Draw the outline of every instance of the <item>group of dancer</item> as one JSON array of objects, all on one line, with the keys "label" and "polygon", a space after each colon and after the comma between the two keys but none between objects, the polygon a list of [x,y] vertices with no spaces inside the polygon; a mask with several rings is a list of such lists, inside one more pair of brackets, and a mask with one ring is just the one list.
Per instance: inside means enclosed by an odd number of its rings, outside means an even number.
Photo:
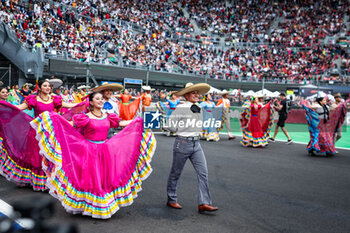
[{"label": "group of dancer", "polygon": [[[203,117],[203,122],[210,122],[207,124],[202,126],[202,132],[199,137],[204,140],[211,141],[220,141],[220,132],[223,128],[224,124],[226,125],[227,132],[229,136],[229,140],[235,139],[235,136],[232,134],[231,129],[229,117],[230,111],[230,107],[229,92],[225,90],[221,93],[221,97],[217,103],[214,102],[210,93],[206,93],[200,96],[202,101],[197,105],[201,108]],[[168,122],[172,115],[174,111],[179,105],[185,101],[185,97],[179,97],[172,92],[169,93],[168,99],[164,102],[161,101],[156,104],[156,108],[161,112],[163,116],[163,120],[162,131],[168,136],[174,136],[177,135],[173,133],[163,125],[169,124]],[[210,124],[213,122],[221,122],[218,124]]]},{"label": "group of dancer", "polygon": [[[146,87],[144,96],[135,99],[132,103],[127,103],[131,98],[120,84],[105,84],[90,90],[88,95],[82,97],[82,103],[65,103],[60,95],[52,95],[52,86],[48,80],[38,82],[38,94],[27,96],[21,104],[14,105],[6,101],[8,97],[8,92],[6,88],[1,88],[0,113],[0,173],[9,180],[20,186],[32,185],[33,190],[40,191],[48,190],[51,195],[59,200],[68,213],[88,215],[94,218],[109,218],[121,207],[130,205],[141,189],[142,181],[148,177],[152,170],[150,163],[156,148],[156,141],[152,131],[143,128],[143,119],[134,114],[139,107],[140,102],[150,102],[150,88]],[[201,168],[199,191],[199,198],[198,212],[215,211],[219,208],[212,206],[208,186],[207,170],[204,154],[200,153],[201,149],[197,144],[195,156]],[[168,207],[180,208],[175,204],[177,180],[179,176],[174,157],[173,167],[169,175],[168,188]],[[34,118],[22,111],[31,108],[34,112]],[[174,93],[179,95],[188,93],[185,87],[184,92]],[[111,131],[111,128],[119,128],[119,132]],[[69,109],[62,114],[61,108]],[[112,95],[118,91],[122,92],[118,95]],[[176,128],[174,132],[181,136]],[[186,159],[182,159],[183,165]],[[187,153],[186,158],[191,155]]]},{"label": "group of dancer", "polygon": [[350,99],[346,100],[347,101],[342,100],[340,93],[334,95],[334,100],[328,96],[318,97],[315,102],[303,101],[301,103],[306,112],[306,117],[309,127],[310,136],[310,140],[307,147],[309,154],[313,156],[318,155],[331,157],[338,153],[335,147],[335,143],[341,138],[342,134],[342,126],[344,122],[347,112],[348,106]]},{"label": "group of dancer", "polygon": [[[37,95],[30,95],[24,99],[23,103],[16,106],[3,100],[8,96],[6,88],[1,89],[0,114],[0,171],[3,176],[19,185],[31,185],[34,190],[49,190],[50,194],[58,199],[67,211],[74,214],[79,213],[97,218],[110,218],[120,207],[130,205],[141,189],[142,180],[146,179],[152,171],[150,164],[151,159],[156,147],[156,141],[152,132],[143,128],[143,119],[134,114],[133,119],[130,113],[130,109],[121,107],[118,111],[123,113],[126,119],[122,119],[115,113],[108,112],[110,106],[104,98],[112,92],[122,90],[123,86],[116,84],[107,84],[90,90],[90,94],[85,97],[85,101],[80,103],[65,103],[60,96],[50,94],[52,89],[49,81],[45,80],[38,83],[39,91]],[[110,128],[119,128],[123,130],[107,139]],[[34,109],[34,118],[21,111],[25,109]],[[58,114],[61,108],[71,109],[63,115]],[[119,96],[126,99],[127,92]]]},{"label": "group of dancer", "polygon": [[[286,94],[282,92],[279,97],[266,101],[266,96],[262,95],[251,96],[244,102],[240,119],[242,138],[240,142],[242,146],[249,147],[266,147],[270,142],[274,142],[280,128],[287,138],[286,144],[291,144],[293,141],[288,132],[285,125],[288,115],[288,106]],[[298,103],[305,109],[306,119],[309,125],[310,137],[308,148],[310,155],[321,155],[332,156],[337,153],[335,146],[335,142],[340,139],[342,126],[346,115],[348,101],[343,101],[339,93],[332,97],[327,96],[318,98],[314,101],[310,100]],[[202,111],[203,121],[210,119],[221,120],[220,127],[207,127],[203,126],[200,137],[209,141],[217,141],[221,138],[219,134],[225,123],[229,135],[229,139],[234,139],[230,127],[230,100],[228,99],[229,93],[225,90],[221,93],[222,97],[216,104],[212,99],[210,94],[205,94],[201,96],[202,101],[199,105]],[[156,105],[158,110],[162,113],[166,123],[171,117],[177,106],[183,102],[180,98],[170,93],[168,100],[164,102],[160,102]],[[276,111],[278,114],[278,118],[273,136],[271,134],[272,127],[275,121],[274,116]],[[168,135],[177,135],[170,132],[166,127],[162,127],[163,132]]]},{"label": "group of dancer", "polygon": [[[244,146],[263,147],[267,145],[269,140],[273,141],[278,131],[278,127],[281,127],[288,139],[288,144],[293,142],[285,128],[284,123],[287,117],[286,106],[286,98],[283,92],[280,97],[280,101],[275,100],[266,104],[264,101],[264,96],[254,96],[246,100],[242,107],[243,111],[240,118],[242,135],[241,144]],[[220,131],[226,126],[229,141],[235,138],[231,131],[230,118],[230,107],[229,92],[225,90],[219,94],[222,96],[216,104],[209,93],[205,94],[201,96],[202,101],[199,105],[201,108],[203,116],[203,122],[212,119],[215,121],[220,121],[220,124],[216,125],[203,126],[200,138],[209,141],[220,141]],[[171,92],[168,99],[166,102],[160,102],[156,105],[158,110],[162,113],[166,123],[171,117],[174,111],[182,101]],[[272,127],[274,120],[274,113],[276,109],[280,116],[276,128],[275,134],[273,138],[270,138],[271,127]],[[166,127],[162,127],[163,132],[167,135],[174,135]]]},{"label": "group of dancer", "polygon": [[[310,155],[315,156],[319,155],[331,157],[338,153],[335,147],[335,142],[341,138],[342,128],[347,112],[348,104],[350,100],[345,101],[341,98],[341,94],[339,93],[333,97],[329,95],[318,97],[315,101],[311,100],[304,100],[299,103],[305,110],[305,114],[310,134],[310,140],[307,147]],[[287,139],[286,145],[293,142],[285,126],[288,114],[286,98],[286,94],[280,93],[280,101],[275,99],[270,101],[266,104],[263,103],[263,96],[257,96],[247,101],[243,106],[243,111],[241,119],[242,139],[241,144],[245,146],[264,147],[270,142],[274,142],[280,126]],[[279,116],[276,126],[274,135],[270,138],[271,129],[274,122],[274,111],[278,111]]]},{"label": "group of dancer", "polygon": [[[293,142],[288,132],[285,127],[285,122],[287,118],[287,106],[286,97],[285,93],[280,93],[280,100],[276,99],[273,99],[265,103],[263,95],[259,95],[251,97],[250,99],[246,100],[242,107],[243,107],[243,111],[240,119],[242,135],[241,144],[246,147],[250,146],[255,147],[264,147],[268,145],[269,141],[274,142],[280,126],[286,136],[288,140],[286,143],[289,144]],[[278,121],[276,125],[274,136],[270,137],[272,127],[274,123],[274,116],[276,110],[279,116]]]},{"label": "group of dancer", "polygon": [[[337,153],[335,146],[336,141],[341,138],[342,127],[347,113],[347,105],[350,100],[344,101],[341,97],[340,92],[333,97],[328,95],[323,97],[318,97],[314,102],[312,99],[304,100],[299,103],[305,110],[305,114],[310,134],[310,140],[307,147],[310,155],[333,156]],[[242,137],[241,143],[243,146],[264,147],[268,145],[269,141],[274,143],[279,127],[287,138],[286,145],[293,142],[285,126],[288,115],[288,108],[285,93],[280,93],[280,100],[274,99],[264,104],[263,96],[256,96],[246,101],[243,107],[243,112],[240,119],[241,123]],[[271,131],[274,121],[274,111],[278,112],[278,119],[274,134],[271,138]]]},{"label": "group of dancer", "polygon": [[[150,174],[152,170],[150,163],[156,148],[156,141],[152,131],[143,127],[143,119],[137,114],[152,103],[151,88],[147,86],[143,88],[145,93],[138,97],[133,97],[120,84],[104,84],[89,90],[80,92],[80,101],[64,101],[62,95],[53,95],[52,85],[47,79],[38,83],[38,94],[30,94],[23,99],[23,103],[11,103],[8,99],[9,94],[6,88],[0,88],[0,174],[19,185],[31,185],[34,190],[48,190],[50,194],[59,200],[68,213],[88,215],[97,218],[109,218],[121,207],[130,205],[141,189],[141,184]],[[235,138],[230,131],[230,103],[228,99],[229,92],[223,92],[221,100],[215,104],[208,93],[210,86],[204,83],[195,84],[189,83],[182,90],[171,93],[167,101],[157,103],[157,108],[165,115],[166,121],[183,122],[195,122],[193,127],[183,124],[173,124],[163,125],[163,129],[176,137],[173,150],[173,160],[167,184],[167,205],[172,208],[181,209],[177,196],[177,184],[187,159],[191,161],[197,174],[198,182],[198,209],[200,213],[207,211],[218,211],[217,207],[213,206],[208,183],[208,171],[205,156],[200,144],[200,139],[218,141],[220,131],[226,123],[230,140]],[[293,142],[284,126],[287,116],[286,96],[281,92],[280,101],[274,100],[265,103],[264,96],[253,96],[244,103],[240,121],[242,133],[242,146],[265,147],[270,140],[274,142],[279,126],[286,135],[288,144]],[[335,141],[341,137],[341,128],[346,114],[348,101],[342,101],[338,94],[335,103],[327,102],[327,98],[318,98],[315,103],[302,102],[309,125],[311,138],[308,147],[310,154],[323,153],[328,156],[336,154]],[[270,137],[275,111],[280,113],[274,136]],[[219,122],[221,124],[196,124],[210,120]],[[22,110],[33,110],[33,118]]]}]

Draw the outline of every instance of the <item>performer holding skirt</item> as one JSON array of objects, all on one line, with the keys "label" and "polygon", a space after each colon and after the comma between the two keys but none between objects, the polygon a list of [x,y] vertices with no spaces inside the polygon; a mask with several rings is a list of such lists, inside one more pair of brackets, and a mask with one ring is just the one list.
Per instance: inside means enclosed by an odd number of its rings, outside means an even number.
[{"label": "performer holding skirt", "polygon": [[[109,218],[121,207],[131,205],[141,188],[142,181],[148,177],[152,170],[150,164],[151,159],[156,147],[156,142],[152,132],[143,129],[143,118],[137,118],[132,121],[123,121],[114,114],[101,113],[104,101],[100,93],[94,92],[89,97],[91,113],[86,114],[82,113],[73,116],[73,124],[75,128],[61,116],[55,113],[44,112],[31,123],[36,132],[36,136],[40,147],[40,153],[44,158],[44,170],[48,178],[47,185],[51,195],[57,198],[69,213],[87,215],[97,218]],[[119,125],[127,127],[111,138],[107,139],[108,129],[118,127]]]},{"label": "performer holding skirt", "polygon": [[145,107],[149,107],[150,106],[153,99],[152,95],[151,94],[152,88],[149,86],[143,86],[142,89],[146,92],[142,93],[141,97],[143,109],[142,108],[143,112],[145,111]]},{"label": "performer holding skirt", "polygon": [[[123,93],[116,96],[121,99],[121,102],[119,102],[119,115],[122,120],[130,120],[132,119],[142,111],[141,104],[141,100],[140,96],[139,98],[132,97],[129,93],[127,89],[125,89],[121,92]],[[136,99],[132,102],[128,102],[132,99]]]},{"label": "performer holding skirt", "polygon": [[74,105],[64,104],[60,96],[50,96],[49,94],[51,90],[50,84],[46,81],[41,81],[39,84],[40,92],[38,96],[31,95],[26,98],[22,104],[17,107],[6,102],[0,100],[0,173],[9,180],[14,182],[18,185],[22,186],[27,185],[32,185],[34,190],[45,190],[46,176],[42,168],[42,157],[39,153],[39,149],[37,141],[35,139],[35,131],[30,127],[30,122],[34,119],[20,110],[33,109],[36,116],[45,111],[58,111],[61,106],[74,107]]},{"label": "performer holding skirt", "polygon": [[252,101],[248,100],[242,107],[244,108],[240,121],[241,121],[242,138],[240,143],[244,146],[263,147],[267,145],[273,123],[273,118],[274,110],[269,102],[265,107],[262,103],[262,96],[256,96]]},{"label": "performer holding skirt", "polygon": [[[21,99],[18,98],[18,99],[11,95],[10,94],[7,90],[7,88],[3,87],[4,88],[0,88],[0,100],[6,101],[7,102],[13,105],[20,105],[21,103]],[[32,110],[27,109],[23,111],[29,115],[29,116],[34,117],[34,112],[33,108]]]},{"label": "performer holding skirt", "polygon": [[310,154],[313,155],[316,153],[320,153],[322,155],[333,156],[336,152],[334,141],[335,134],[340,127],[342,127],[347,111],[346,102],[341,103],[335,108],[329,108],[326,104],[326,98],[321,97],[317,99],[315,104],[311,105],[305,101],[301,102],[303,107],[306,111],[306,118],[308,122],[310,135],[310,140],[307,148]]}]

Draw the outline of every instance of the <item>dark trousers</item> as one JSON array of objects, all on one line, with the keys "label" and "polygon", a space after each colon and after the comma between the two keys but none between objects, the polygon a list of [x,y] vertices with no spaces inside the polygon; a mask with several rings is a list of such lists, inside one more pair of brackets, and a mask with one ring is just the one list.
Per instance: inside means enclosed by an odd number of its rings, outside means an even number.
[{"label": "dark trousers", "polygon": [[202,149],[198,140],[194,141],[182,138],[176,137],[173,150],[173,161],[167,184],[167,190],[168,202],[173,203],[177,203],[177,184],[187,160],[188,159],[190,160],[195,170],[197,175],[198,185],[198,205],[207,204],[211,205],[212,202],[209,190],[208,181],[208,172],[206,160],[204,153]]}]

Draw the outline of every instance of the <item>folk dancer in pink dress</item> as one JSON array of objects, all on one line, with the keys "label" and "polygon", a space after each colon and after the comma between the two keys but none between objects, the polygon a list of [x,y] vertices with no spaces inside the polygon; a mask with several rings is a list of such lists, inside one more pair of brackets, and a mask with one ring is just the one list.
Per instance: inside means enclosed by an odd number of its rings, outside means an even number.
[{"label": "folk dancer in pink dress", "polygon": [[20,110],[27,109],[34,109],[35,118],[44,111],[54,112],[52,111],[58,111],[60,107],[74,107],[75,104],[70,104],[62,103],[62,100],[60,96],[50,96],[51,89],[49,81],[39,81],[40,94],[39,92],[38,96],[32,95],[28,96],[24,101],[24,103],[17,106],[15,106],[4,101],[0,101],[0,173],[9,180],[14,182],[18,185],[23,186],[28,185],[32,185],[34,190],[45,190],[47,186],[45,186],[47,177],[42,169],[42,157],[39,153],[39,149],[38,144],[35,138],[35,131],[30,127],[30,122],[34,119]]},{"label": "folk dancer in pink dress", "polygon": [[[141,188],[142,181],[148,177],[152,170],[150,164],[151,158],[156,148],[156,141],[151,131],[144,130],[142,118],[138,117],[131,121],[123,121],[115,114],[103,113],[104,100],[102,94],[95,92],[89,95],[90,113],[83,113],[74,115],[71,124],[61,116],[53,112],[44,112],[31,123],[36,132],[41,154],[44,158],[44,170],[48,178],[47,184],[50,194],[59,200],[68,213],[81,214],[103,219],[110,218],[121,207],[131,205]],[[112,138],[107,139],[108,129],[120,126],[127,126]]]},{"label": "folk dancer in pink dress", "polygon": [[[332,103],[331,107],[334,109],[338,108],[337,107],[342,105],[343,103],[344,102],[340,93],[338,93],[334,95],[334,101],[335,99],[334,103]],[[337,127],[335,134],[334,141],[334,145],[342,136],[342,127]]]},{"label": "folk dancer in pink dress", "polygon": [[[113,97],[113,92],[119,91],[123,89],[123,86],[119,84],[113,83],[104,83],[100,86],[96,87],[90,91],[97,92],[101,92],[102,96],[103,94],[104,104],[102,110],[103,113],[107,113],[109,114],[113,113],[117,115],[119,118],[119,102],[117,98]],[[116,129],[111,128],[109,131],[108,135],[108,139],[112,137],[113,137],[116,132]]]},{"label": "folk dancer in pink dress", "polygon": [[2,87],[0,89],[0,100],[4,101],[8,101],[7,100],[9,96],[9,93],[7,89],[8,88]]}]

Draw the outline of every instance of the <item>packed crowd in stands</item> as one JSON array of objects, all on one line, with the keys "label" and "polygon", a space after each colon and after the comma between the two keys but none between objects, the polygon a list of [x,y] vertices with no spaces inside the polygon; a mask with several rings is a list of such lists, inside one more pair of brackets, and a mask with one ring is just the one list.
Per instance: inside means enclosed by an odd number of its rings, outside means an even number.
[{"label": "packed crowd in stands", "polygon": [[[258,81],[263,79],[268,80],[273,80],[279,83],[284,83],[288,81],[309,81],[323,75],[326,71],[335,67],[335,60],[339,58],[339,53],[342,49],[338,46],[314,46],[308,50],[300,50],[291,48],[271,47],[260,46],[258,47],[234,48],[224,51],[213,49],[202,50],[199,48],[195,49],[186,57],[178,62],[179,66],[189,69],[190,73],[201,74],[209,73],[209,77],[233,80],[240,78],[240,80]],[[198,69],[190,69],[194,67]]]},{"label": "packed crowd in stands", "polygon": [[229,34],[233,35],[233,38],[241,38],[241,41],[250,41],[255,42],[263,40],[267,34],[272,23],[278,14],[278,8],[270,1],[236,1],[236,3],[227,3],[224,1],[196,0],[190,0],[183,3],[187,8],[191,18],[195,20],[200,28],[204,31],[208,31],[217,34]]},{"label": "packed crowd in stands", "polygon": [[203,0],[205,1],[198,0],[200,1],[184,1],[183,6],[187,7],[189,14],[190,18],[195,20],[198,25],[198,27],[204,31],[207,31],[212,33],[217,32],[224,33],[228,33],[230,30],[230,24],[235,22],[233,11],[234,9],[230,6],[226,6],[226,3],[223,1],[218,2],[218,1]]},{"label": "packed crowd in stands", "polygon": [[276,28],[272,29],[270,37],[268,41],[274,43],[288,44],[289,46],[304,47],[309,47],[315,44],[319,44],[326,36],[332,36],[339,33],[343,30],[347,30],[343,21],[345,13],[349,13],[349,3],[348,1],[305,1],[303,5],[295,5],[290,0],[290,4],[293,4],[289,9],[283,11],[283,19]]},{"label": "packed crowd in stands", "polygon": [[186,32],[193,32],[193,25],[191,24],[189,18],[184,17],[184,12],[180,8],[178,2],[158,1],[148,1],[126,0],[122,1],[118,1],[113,2],[111,14],[111,18],[116,19],[120,19],[137,25],[143,29],[147,34],[152,33],[156,33],[157,34],[160,30],[164,31],[170,29],[175,31]]},{"label": "packed crowd in stands", "polygon": [[344,53],[342,56],[342,60],[341,69],[346,75],[350,75],[350,58],[349,53]]},{"label": "packed crowd in stands", "polygon": [[[42,47],[50,57],[65,53],[68,58],[83,61],[91,61],[103,63],[115,62],[129,66],[142,66],[161,71],[199,75],[217,79],[259,81],[263,79],[279,83],[306,83],[330,74],[337,65],[338,61],[344,71],[349,72],[349,53],[335,44],[324,44],[320,42],[327,36],[332,36],[347,30],[343,21],[345,15],[349,15],[350,11],[349,2],[329,0],[323,1],[270,1],[266,0],[252,1],[229,1],[185,0],[181,2],[124,0],[120,1],[75,0],[55,1],[40,1],[30,0],[28,9],[19,1],[1,0],[0,13],[0,20],[8,25],[27,46],[33,48]],[[212,43],[206,44],[188,40],[179,40],[175,35],[180,32],[194,33],[194,21],[200,29],[210,32],[216,32],[226,36],[233,42],[259,42],[259,45],[241,46],[217,46]],[[135,30],[135,25],[142,30]]]}]

